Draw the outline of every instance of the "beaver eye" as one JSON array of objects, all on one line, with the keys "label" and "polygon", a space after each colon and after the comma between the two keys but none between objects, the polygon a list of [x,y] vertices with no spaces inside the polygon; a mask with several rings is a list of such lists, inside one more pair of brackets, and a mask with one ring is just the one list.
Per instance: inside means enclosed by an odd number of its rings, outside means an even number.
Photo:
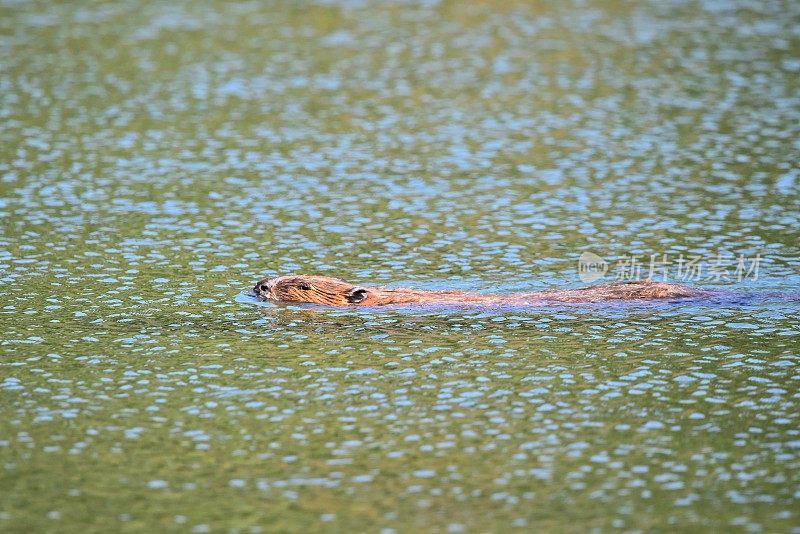
[{"label": "beaver eye", "polygon": [[259,288],[261,291],[266,292],[268,291],[269,287],[267,284],[262,284]]},{"label": "beaver eye", "polygon": [[311,288],[312,287],[308,284],[303,282],[300,283],[299,282],[297,287],[302,290],[310,290]]}]

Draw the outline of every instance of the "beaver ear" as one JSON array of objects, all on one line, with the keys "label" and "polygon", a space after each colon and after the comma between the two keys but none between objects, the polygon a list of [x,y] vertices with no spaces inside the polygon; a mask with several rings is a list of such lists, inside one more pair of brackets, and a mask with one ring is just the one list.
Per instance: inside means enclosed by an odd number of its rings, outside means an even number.
[{"label": "beaver ear", "polygon": [[367,298],[368,292],[365,288],[355,287],[347,291],[346,296],[347,302],[353,304],[357,304],[363,302]]}]

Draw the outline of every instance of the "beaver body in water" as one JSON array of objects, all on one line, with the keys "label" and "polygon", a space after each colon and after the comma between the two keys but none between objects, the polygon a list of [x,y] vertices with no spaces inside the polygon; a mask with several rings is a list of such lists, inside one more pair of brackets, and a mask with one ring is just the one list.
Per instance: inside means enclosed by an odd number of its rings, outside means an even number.
[{"label": "beaver body in water", "polygon": [[432,291],[402,288],[366,287],[351,284],[344,280],[332,277],[303,275],[291,275],[263,279],[256,284],[254,291],[257,298],[271,301],[293,303],[308,303],[335,306],[371,306],[397,304],[441,304],[448,305],[471,304],[496,305],[521,305],[545,302],[579,303],[618,300],[649,300],[710,296],[712,291],[680,285],[649,280],[593,285],[577,289],[553,290],[511,294],[486,294],[458,291]]}]

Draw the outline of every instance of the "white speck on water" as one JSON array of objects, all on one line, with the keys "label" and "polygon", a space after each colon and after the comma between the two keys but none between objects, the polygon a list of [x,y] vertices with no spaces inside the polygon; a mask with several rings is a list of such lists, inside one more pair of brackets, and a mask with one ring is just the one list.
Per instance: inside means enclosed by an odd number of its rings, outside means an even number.
[{"label": "white speck on water", "polygon": [[658,421],[648,421],[639,428],[642,430],[655,430],[662,429],[666,426],[664,424]]}]

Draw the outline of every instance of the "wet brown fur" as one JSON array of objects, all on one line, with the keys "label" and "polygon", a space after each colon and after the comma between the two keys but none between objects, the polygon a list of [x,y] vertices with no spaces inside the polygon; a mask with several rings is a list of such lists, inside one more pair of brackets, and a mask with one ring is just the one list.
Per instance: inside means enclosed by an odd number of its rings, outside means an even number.
[{"label": "wet brown fur", "polygon": [[282,302],[319,304],[334,306],[406,304],[419,303],[444,304],[481,304],[490,305],[505,304],[518,305],[545,301],[562,302],[597,302],[613,300],[640,300],[671,299],[711,295],[710,291],[681,285],[649,280],[593,285],[577,289],[553,290],[502,295],[496,295],[456,291],[431,291],[402,288],[365,287],[353,285],[339,278],[304,275],[292,275],[263,279],[256,284],[254,290],[258,299]]}]

